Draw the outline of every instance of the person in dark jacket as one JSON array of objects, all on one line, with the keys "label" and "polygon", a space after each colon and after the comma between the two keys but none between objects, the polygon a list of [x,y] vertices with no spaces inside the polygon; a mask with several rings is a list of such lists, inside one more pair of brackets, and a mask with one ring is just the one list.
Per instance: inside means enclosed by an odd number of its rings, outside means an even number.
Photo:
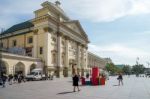
[{"label": "person in dark jacket", "polygon": [[22,80],[21,74],[18,74],[18,83],[20,84]]},{"label": "person in dark jacket", "polygon": [[9,74],[8,79],[9,85],[12,85],[13,75],[11,74]]},{"label": "person in dark jacket", "polygon": [[78,82],[79,84],[79,76],[75,74],[73,77],[73,83],[74,89],[73,88],[74,93],[76,90],[75,90],[77,87],[78,91],[80,91],[79,86]]},{"label": "person in dark jacket", "polygon": [[119,87],[121,82],[122,86],[123,84],[123,78],[121,73],[119,73],[118,78],[117,78],[119,82]]},{"label": "person in dark jacket", "polygon": [[7,76],[4,74],[3,73],[1,79],[2,77],[2,87],[5,87],[6,79],[7,81]]},{"label": "person in dark jacket", "polygon": [[14,83],[17,83],[18,81],[18,75],[19,74],[15,73],[14,78]]}]

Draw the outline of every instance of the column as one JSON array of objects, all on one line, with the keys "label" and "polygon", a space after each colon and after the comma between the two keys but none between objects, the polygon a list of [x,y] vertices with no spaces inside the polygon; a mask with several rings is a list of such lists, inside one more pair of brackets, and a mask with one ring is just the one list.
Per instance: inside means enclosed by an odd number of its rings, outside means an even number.
[{"label": "column", "polygon": [[84,45],[82,45],[81,58],[81,64],[82,62],[81,71],[81,76],[84,76],[84,69],[85,65],[84,62],[85,64],[84,59]]},{"label": "column", "polygon": [[77,70],[78,74],[82,75],[80,73],[81,66],[80,68],[80,43],[78,41],[77,46]]},{"label": "column", "polygon": [[84,48],[82,44],[81,51],[81,68],[84,68]]},{"label": "column", "polygon": [[37,57],[38,51],[37,53],[38,49],[38,45],[37,47],[38,39],[38,35],[37,37],[38,33],[38,29],[34,30],[33,31],[34,34],[33,39],[33,47],[32,54],[34,55],[31,55],[35,58],[37,58]]},{"label": "column", "polygon": [[57,35],[57,75],[55,76],[60,77],[61,75],[60,76],[61,69],[61,42],[62,36],[61,38],[62,34],[62,33],[59,32]]},{"label": "column", "polygon": [[50,66],[51,62],[51,58],[50,60],[51,56],[51,52],[50,47],[51,49],[50,45],[51,46],[50,42],[51,40],[51,33],[53,30],[49,27],[44,27],[43,29],[45,33],[45,37],[43,38],[45,38],[43,51],[44,55],[44,61],[45,65],[44,63],[45,73],[48,74],[48,66]]},{"label": "column", "polygon": [[65,68],[64,66],[65,71],[65,75],[63,76],[68,77],[69,63],[69,59],[68,61],[69,57],[68,58],[69,54],[69,40],[68,39],[70,38],[66,37],[65,38]]},{"label": "column", "polygon": [[85,65],[85,69],[88,70],[88,57],[87,46],[85,50],[86,51],[85,54],[86,54],[85,57],[86,60]]}]

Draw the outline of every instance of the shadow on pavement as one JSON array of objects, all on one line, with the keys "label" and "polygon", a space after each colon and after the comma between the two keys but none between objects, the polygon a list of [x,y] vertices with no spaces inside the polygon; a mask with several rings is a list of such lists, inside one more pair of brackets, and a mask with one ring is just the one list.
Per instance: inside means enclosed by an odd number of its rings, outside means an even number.
[{"label": "shadow on pavement", "polygon": [[115,86],[120,86],[118,85],[112,85]]},{"label": "shadow on pavement", "polygon": [[62,94],[63,95],[64,94],[75,93],[72,91],[65,91],[67,92],[62,92],[57,94],[57,95],[61,95]]}]

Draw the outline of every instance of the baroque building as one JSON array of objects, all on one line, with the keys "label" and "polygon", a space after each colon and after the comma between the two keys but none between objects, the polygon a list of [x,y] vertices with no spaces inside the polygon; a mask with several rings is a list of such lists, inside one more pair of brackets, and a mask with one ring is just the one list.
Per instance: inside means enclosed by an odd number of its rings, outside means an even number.
[{"label": "baroque building", "polygon": [[34,10],[35,18],[15,25],[0,34],[0,72],[4,72],[7,74],[14,74],[20,72],[26,75],[31,72],[34,68],[43,68],[44,72],[48,75],[49,74],[53,74],[58,77],[66,77],[70,76],[75,73],[77,73],[83,76],[85,73],[89,73],[90,72],[92,67],[96,66],[104,70],[107,63],[111,63],[112,62],[110,58],[102,58],[92,53],[87,51],[88,50],[88,46],[89,40],[87,35],[78,20],[71,20],[60,7],[60,2],[56,1],[57,2],[53,3],[47,1],[41,4],[42,8],[35,11]]},{"label": "baroque building", "polygon": [[55,4],[47,1],[41,4],[42,8],[35,11],[34,10],[35,18],[32,19],[22,23],[17,24],[11,27],[2,33],[0,38],[1,42],[1,48],[4,50],[8,50],[6,51],[14,53],[18,53],[21,55],[29,56],[34,58],[41,59],[44,65],[44,69],[47,74],[51,73],[55,73],[57,77],[63,76],[66,77],[74,72],[75,68],[79,74],[84,75],[84,74],[88,69],[87,65],[88,61],[88,55],[87,51],[88,47],[87,46],[89,42],[87,34],[86,34],[78,20],[71,20],[60,7],[60,2],[56,1]]}]

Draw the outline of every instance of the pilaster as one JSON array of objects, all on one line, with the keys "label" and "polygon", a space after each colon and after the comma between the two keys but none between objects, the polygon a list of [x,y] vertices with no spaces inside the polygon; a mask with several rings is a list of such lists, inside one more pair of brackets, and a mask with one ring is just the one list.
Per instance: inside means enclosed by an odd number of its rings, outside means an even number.
[{"label": "pilaster", "polygon": [[57,77],[60,77],[61,76],[60,72],[61,74],[61,68],[60,70],[61,66],[61,51],[62,53],[61,49],[61,45],[62,37],[61,38],[62,34],[63,33],[58,33],[57,36],[57,75],[56,73]]},{"label": "pilaster", "polygon": [[44,27],[43,29],[45,33],[45,37],[43,38],[45,38],[43,51],[44,55],[45,66],[50,66],[51,62],[50,59],[51,61],[50,57],[51,59],[51,49],[50,51],[51,46],[50,41],[51,43],[51,33],[53,30],[49,27]]},{"label": "pilaster", "polygon": [[34,35],[33,38],[33,46],[34,44],[33,48],[33,52],[32,53],[34,58],[37,58],[38,56],[38,43],[37,45],[38,39],[38,29],[34,29],[36,30],[33,30]]}]

